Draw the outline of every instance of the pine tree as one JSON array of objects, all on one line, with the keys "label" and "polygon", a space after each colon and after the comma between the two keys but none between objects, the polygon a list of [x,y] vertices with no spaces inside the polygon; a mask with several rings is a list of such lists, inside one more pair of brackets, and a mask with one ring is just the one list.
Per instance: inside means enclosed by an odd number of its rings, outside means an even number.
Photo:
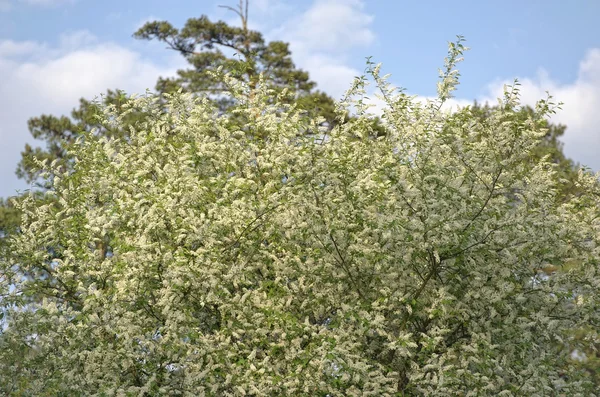
[{"label": "pine tree", "polygon": [[232,26],[222,21],[212,22],[205,14],[199,18],[190,18],[182,29],[175,28],[168,21],[155,21],[146,23],[133,36],[139,39],[156,40],[167,44],[169,48],[182,54],[191,65],[191,69],[179,70],[176,78],[160,78],[155,89],[161,93],[181,91],[212,96],[219,102],[221,110],[225,111],[233,105],[232,100],[223,94],[230,92],[230,87],[224,86],[216,71],[235,75],[247,84],[251,91],[255,88],[261,73],[271,88],[280,93],[285,89],[290,91],[288,102],[293,100],[296,105],[310,116],[321,115],[331,129],[336,123],[335,104],[333,98],[321,91],[314,90],[316,83],[310,80],[308,72],[297,68],[292,59],[289,44],[282,41],[266,42],[261,33],[248,29],[248,1],[240,0],[238,8],[221,6],[235,12],[240,18],[242,27]]}]

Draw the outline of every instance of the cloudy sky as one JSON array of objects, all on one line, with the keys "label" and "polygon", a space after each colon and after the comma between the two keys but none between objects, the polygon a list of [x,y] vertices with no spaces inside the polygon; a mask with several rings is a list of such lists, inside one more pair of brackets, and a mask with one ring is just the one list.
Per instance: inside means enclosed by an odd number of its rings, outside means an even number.
[{"label": "cloudy sky", "polygon": [[[552,119],[568,126],[564,139],[566,155],[579,162],[600,171],[600,26],[597,22],[600,6],[598,0],[543,0],[485,2],[480,0],[452,2],[434,0],[419,2],[374,0],[250,0],[250,26],[264,34],[267,40],[289,41],[296,64],[309,72],[320,88],[338,99],[356,75],[362,74],[367,56],[383,64],[382,73],[392,73],[391,82],[415,95],[434,96],[438,69],[443,63],[447,42],[462,34],[471,48],[461,66],[462,82],[456,95],[458,103],[492,100],[500,95],[503,84],[520,78],[524,102],[532,104],[548,91],[558,100],[565,103],[562,111]],[[31,139],[27,127],[28,118],[42,114],[68,114],[82,96],[90,100],[109,89],[119,88],[131,93],[152,89],[158,77],[172,75],[186,64],[182,58],[159,43],[134,40],[130,35],[148,20],[167,20],[180,28],[188,18],[203,15],[238,24],[235,14],[217,5],[237,6],[238,0],[102,0],[0,0],[0,198],[29,187],[14,176],[24,143],[41,144]]]}]

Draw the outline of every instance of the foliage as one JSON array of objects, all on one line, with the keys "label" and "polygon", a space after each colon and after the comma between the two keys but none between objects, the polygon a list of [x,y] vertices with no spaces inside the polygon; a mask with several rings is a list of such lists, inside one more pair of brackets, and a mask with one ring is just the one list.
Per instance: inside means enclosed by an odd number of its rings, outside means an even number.
[{"label": "foliage", "polygon": [[0,198],[0,236],[3,236],[12,232],[16,231],[20,222],[21,215],[14,205],[10,200],[5,200]]},{"label": "foliage", "polygon": [[[122,138],[128,135],[128,125],[137,121],[142,115],[130,113],[120,125],[107,128],[99,119],[99,100],[91,101],[81,98],[79,108],[73,110],[70,118],[65,116],[57,117],[50,115],[43,115],[28,120],[28,126],[33,138],[46,141],[46,148],[32,148],[28,143],[22,153],[22,158],[17,169],[17,176],[39,188],[47,189],[51,187],[51,180],[40,179],[37,165],[39,161],[55,161],[61,171],[69,169],[72,162],[68,148],[78,138],[93,131],[97,135],[101,135],[109,138],[116,137]],[[108,90],[106,94],[101,97],[100,102],[105,106],[112,106],[118,115],[127,99],[123,91],[117,90]]]},{"label": "foliage", "polygon": [[6,200],[0,198],[0,257],[4,255],[7,249],[8,243],[8,235],[18,232],[21,218],[21,214],[11,201],[10,199]]},{"label": "foliage", "polygon": [[[147,116],[135,124],[128,138],[99,136],[88,132],[67,151],[74,160],[73,170],[62,170],[59,161],[44,167],[55,176],[47,205],[27,197],[18,207],[23,214],[22,233],[11,238],[11,257],[2,261],[2,306],[7,324],[0,337],[0,389],[19,395],[308,395],[312,396],[593,395],[586,372],[571,364],[557,340],[581,350],[593,342],[599,325],[599,189],[593,176],[581,171],[575,182],[582,193],[556,201],[560,186],[555,178],[556,168],[546,157],[532,164],[531,154],[545,137],[544,117],[555,109],[550,101],[540,101],[534,114],[521,118],[517,92],[511,89],[483,122],[470,107],[449,115],[439,109],[459,82],[455,66],[465,48],[460,41],[452,43],[440,83],[438,100],[423,104],[389,88],[377,65],[369,69],[386,103],[386,136],[376,137],[363,101],[366,79],[358,78],[339,107],[340,120],[353,105],[359,116],[328,131],[315,120],[306,119],[280,95],[274,104],[270,86],[260,79],[254,87],[225,75],[218,75],[236,100],[232,112],[254,117],[246,132],[233,127],[212,101],[188,94],[165,94],[165,100],[149,95],[128,101],[124,107]],[[121,128],[127,114],[104,108],[103,129]],[[574,261],[578,264],[548,277],[543,271],[548,265],[565,266]],[[583,339],[568,331],[591,327]],[[263,140],[247,133],[266,130]]]},{"label": "foliage", "polygon": [[[534,150],[531,151],[530,158],[533,164],[537,163],[545,156],[549,156],[548,161],[557,165],[556,174],[557,180],[561,186],[558,199],[564,199],[570,195],[578,193],[575,183],[577,179],[578,167],[572,160],[567,158],[563,152],[563,143],[559,140],[565,133],[567,127],[561,124],[552,124],[547,119],[541,122],[541,127],[546,129],[546,134],[540,141]],[[491,115],[492,109],[488,104],[480,105],[476,102],[471,108],[472,112],[479,115],[483,120]],[[530,117],[537,117],[533,108],[529,106],[523,106],[516,115],[524,120]]]}]

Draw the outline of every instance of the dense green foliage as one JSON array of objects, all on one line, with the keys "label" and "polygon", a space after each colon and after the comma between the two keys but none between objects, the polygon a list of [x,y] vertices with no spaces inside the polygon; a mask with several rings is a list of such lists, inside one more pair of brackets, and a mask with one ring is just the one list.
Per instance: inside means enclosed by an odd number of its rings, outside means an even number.
[{"label": "dense green foliage", "polygon": [[[23,213],[22,232],[11,238],[10,256],[0,259],[2,307],[7,325],[0,338],[0,388],[22,395],[305,395],[309,396],[594,395],[589,373],[572,363],[569,352],[588,350],[599,336],[600,189],[594,176],[580,171],[574,181],[578,192],[558,200],[562,187],[555,164],[545,157],[532,161],[548,134],[546,116],[555,110],[550,101],[540,101],[533,112],[522,112],[517,89],[507,91],[500,104],[482,118],[477,109],[466,108],[450,114],[440,110],[458,83],[455,67],[465,47],[452,42],[438,89],[439,99],[423,104],[389,87],[374,64],[369,68],[386,104],[383,136],[375,130],[363,104],[365,79],[357,78],[337,113],[341,122],[352,105],[359,115],[330,129],[296,109],[293,99],[273,91],[267,79],[252,84],[219,72],[210,76],[228,86],[233,99],[230,111],[250,120],[243,131],[212,101],[197,95],[175,93],[128,100],[122,113],[103,106],[99,123],[107,130],[121,130],[129,113],[141,115],[127,137],[83,133],[82,139],[66,149],[74,165],[66,171],[59,162],[45,163],[41,170],[53,175],[48,203],[26,197],[17,207]],[[551,265],[562,269],[549,275],[546,271]]]}]

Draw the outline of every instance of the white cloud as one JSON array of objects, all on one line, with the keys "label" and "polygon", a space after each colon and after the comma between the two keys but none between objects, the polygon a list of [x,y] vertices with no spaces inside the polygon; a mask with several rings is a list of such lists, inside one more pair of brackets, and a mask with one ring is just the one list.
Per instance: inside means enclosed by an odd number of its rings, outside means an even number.
[{"label": "white cloud", "polygon": [[364,5],[362,1],[356,0],[317,0],[305,13],[295,20],[292,20],[293,26],[289,34],[294,38],[295,42],[313,51],[321,51],[338,53],[346,51],[356,46],[365,46],[371,44],[375,38],[375,33],[368,27],[373,21],[374,17],[363,12]]},{"label": "white cloud", "polygon": [[111,89],[119,88],[131,93],[140,93],[153,88],[159,76],[174,75],[175,71],[182,64],[159,65],[143,57],[138,53],[117,44],[98,42],[96,38],[88,32],[75,32],[61,37],[59,46],[52,47],[40,42],[0,40],[0,73],[3,77],[3,82],[0,86],[0,118],[2,122],[0,126],[0,173],[0,197],[12,194],[16,188],[22,189],[27,186],[15,179],[14,172],[24,145],[32,140],[27,129],[27,120],[43,113],[57,115],[70,114],[71,109],[77,106],[80,97],[91,99]]},{"label": "white cloud", "polygon": [[[600,171],[600,49],[591,49],[587,53],[579,66],[578,76],[575,81],[568,83],[561,83],[552,78],[545,70],[541,69],[535,78],[520,78],[521,88],[521,99],[524,104],[534,105],[538,99],[546,99],[546,90],[553,96],[555,102],[563,102],[562,110],[552,117],[551,121],[566,125],[567,129],[562,139],[564,143],[564,151],[567,156],[582,164],[590,167],[596,171]],[[513,82],[507,80],[493,82],[488,87],[488,95],[480,99],[483,103],[486,99],[491,103],[495,103],[495,98],[502,95],[502,86]]]},{"label": "white cloud", "polygon": [[312,79],[318,83],[318,88],[339,99],[349,87],[354,77],[363,73],[349,66],[346,59],[350,50],[359,47],[365,47],[374,41],[375,35],[370,26],[373,21],[373,16],[364,13],[364,2],[359,0],[315,0],[313,4],[303,13],[296,17],[289,19],[282,25],[268,34],[267,38],[271,37],[290,43],[290,48],[295,62],[299,67],[308,71]]},{"label": "white cloud", "polygon": [[301,60],[300,66],[310,72],[310,78],[318,83],[317,89],[324,91],[338,99],[339,99],[350,86],[355,76],[362,74],[359,71],[347,65],[342,61],[336,58],[317,53],[313,55],[309,54],[305,55]]},{"label": "white cloud", "polygon": [[21,41],[19,42],[11,40],[2,40],[0,43],[0,58],[12,58],[26,55],[30,55],[33,53],[44,49],[44,45],[34,41]]}]

